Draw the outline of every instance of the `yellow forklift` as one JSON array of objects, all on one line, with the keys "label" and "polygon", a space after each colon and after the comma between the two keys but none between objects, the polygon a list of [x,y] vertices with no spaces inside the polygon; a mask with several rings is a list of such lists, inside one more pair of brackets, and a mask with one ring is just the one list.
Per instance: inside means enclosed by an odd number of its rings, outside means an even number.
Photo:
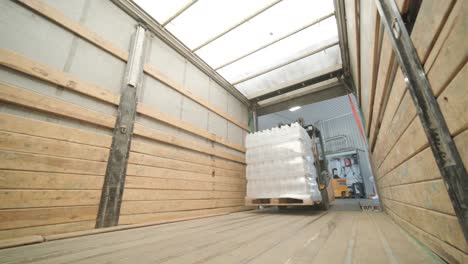
[{"label": "yellow forklift", "polygon": [[331,183],[335,199],[336,198],[349,198],[350,196],[346,180],[345,178],[338,178],[340,177],[331,179]]}]

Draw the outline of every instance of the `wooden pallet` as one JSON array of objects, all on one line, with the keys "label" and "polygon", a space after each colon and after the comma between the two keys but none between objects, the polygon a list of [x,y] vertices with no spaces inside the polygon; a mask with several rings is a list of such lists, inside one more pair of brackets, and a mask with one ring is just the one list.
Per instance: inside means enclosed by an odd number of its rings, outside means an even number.
[{"label": "wooden pallet", "polygon": [[245,205],[250,206],[263,205],[268,206],[275,206],[282,205],[286,206],[291,205],[313,205],[317,203],[311,200],[313,199],[309,198],[304,199],[288,198],[247,198],[249,197],[245,198]]}]

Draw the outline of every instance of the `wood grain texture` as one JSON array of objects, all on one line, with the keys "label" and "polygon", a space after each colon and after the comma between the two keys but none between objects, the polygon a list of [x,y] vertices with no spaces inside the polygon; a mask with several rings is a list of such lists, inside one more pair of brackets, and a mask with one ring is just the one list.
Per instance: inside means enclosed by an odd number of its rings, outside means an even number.
[{"label": "wood grain texture", "polygon": [[62,141],[31,136],[8,132],[4,132],[0,131],[0,149],[2,150],[22,152],[32,153],[60,157],[74,158],[79,159],[96,161],[107,162],[109,150],[108,148],[97,147]]},{"label": "wood grain texture", "polygon": [[[92,83],[84,81],[72,75],[35,61],[21,55],[12,51],[0,48],[0,65],[7,67],[12,69],[71,90],[114,105],[118,105],[120,99],[119,95],[115,94],[104,88]],[[188,132],[208,139],[238,151],[245,152],[245,148],[240,145],[232,143],[225,139],[217,136],[205,130],[192,125],[179,119],[151,108],[143,104],[139,104],[137,108],[138,112],[157,120],[184,130]]]},{"label": "wood grain texture", "polygon": [[[299,215],[291,214],[261,213],[256,211],[222,215],[215,217],[136,229],[112,233],[100,234],[59,241],[55,243],[44,243],[34,246],[34,251],[25,251],[20,248],[10,250],[4,262],[20,263],[30,261],[64,262],[68,263],[84,260],[91,263],[125,263],[129,259],[136,259],[140,262],[160,263],[164,261],[174,263],[251,263],[255,264],[272,263],[293,263],[423,263],[427,264],[438,263],[439,260],[419,245],[409,236],[401,230],[386,216],[380,212],[367,213],[346,211],[323,213],[304,211]],[[94,232],[80,232],[70,235],[91,234]],[[44,261],[43,256],[50,257]],[[53,236],[64,238],[68,236]]]},{"label": "wood grain texture", "polygon": [[440,32],[445,25],[447,18],[451,12],[454,4],[457,0],[440,1],[432,0],[422,2],[419,10],[418,15],[411,34],[411,38],[416,49],[417,54],[423,65],[427,62],[426,61],[435,42],[439,37]]},{"label": "wood grain texture", "polygon": [[41,207],[52,207],[75,206],[98,205],[101,193],[101,190],[4,190],[0,190],[0,197],[2,201],[0,205],[0,209],[34,208]]},{"label": "wood grain texture", "polygon": [[442,179],[436,179],[436,180],[407,184],[386,187],[392,192],[390,199],[403,203],[447,214],[455,216],[455,213],[446,189]]},{"label": "wood grain texture", "polygon": [[111,144],[111,138],[110,136],[79,129],[60,125],[48,122],[31,119],[20,116],[3,113],[0,113],[0,130],[39,137],[59,140],[67,142],[77,143],[86,145],[109,148]]},{"label": "wood grain texture", "polygon": [[149,213],[141,214],[121,215],[119,224],[127,224],[140,223],[152,221],[167,220],[183,217],[199,216],[209,214],[222,213],[235,212],[247,210],[251,210],[249,207],[241,206],[236,206],[230,207],[208,209],[194,210],[174,212]]},{"label": "wood grain texture", "polygon": [[456,135],[462,131],[468,129],[468,98],[467,93],[468,93],[466,85],[468,84],[468,66],[465,62],[465,66],[463,68],[454,78],[448,85],[446,89],[441,93],[437,100],[440,108],[448,127],[451,134]]},{"label": "wood grain texture", "polygon": [[215,113],[246,131],[250,132],[249,127],[226,113],[222,110],[216,107],[203,98],[199,96],[192,94],[189,90],[185,88],[180,84],[172,80],[157,69],[149,64],[144,64],[144,71],[151,76],[161,82],[170,87],[181,94],[197,103],[209,110]]},{"label": "wood grain texture", "polygon": [[160,142],[154,141],[149,142],[138,138],[137,138],[132,141],[131,150],[132,152],[151,155],[156,156],[195,163],[206,165],[210,165],[213,163],[210,155],[206,154],[201,154],[193,150],[181,148]]},{"label": "wood grain texture", "polygon": [[245,163],[245,157],[238,155],[231,154],[226,152],[217,150],[212,146],[203,145],[195,142],[177,137],[164,132],[159,131],[154,129],[148,128],[138,123],[135,123],[134,134],[165,143],[179,146],[180,147],[197,151],[203,153],[211,155],[215,155],[220,157],[241,163]]},{"label": "wood grain texture", "polygon": [[468,59],[468,47],[466,44],[466,35],[468,34],[468,30],[466,26],[468,23],[468,3],[465,1],[459,1],[461,5],[460,7],[455,7],[451,15],[456,16],[453,20],[453,25],[448,24],[444,27],[451,27],[446,39],[439,38],[436,42],[443,41],[440,46],[436,43],[435,47],[440,47],[440,50],[433,49],[433,54],[436,50],[438,54],[431,58],[434,62],[430,65],[425,66],[426,71],[428,71],[427,77],[430,83],[436,97],[446,88],[448,84],[466,63]]},{"label": "wood grain texture", "polygon": [[437,167],[435,159],[430,148],[426,148],[416,155],[400,165],[385,175],[377,175],[380,187],[384,187],[396,185],[401,184],[405,184],[424,181],[437,179],[441,178],[440,172]]},{"label": "wood grain texture", "polygon": [[372,113],[374,93],[375,89],[376,75],[378,68],[377,62],[378,60],[379,30],[380,19],[375,3],[361,0],[360,7],[360,49],[361,47],[360,56],[361,56],[360,61],[366,63],[361,63],[361,107],[363,112],[366,134],[369,135],[370,125],[372,117]]},{"label": "wood grain texture", "polygon": [[245,178],[241,177],[216,175],[199,173],[197,172],[185,171],[173,169],[164,168],[132,164],[128,164],[127,175],[145,177],[152,177],[166,179],[177,179],[194,181],[211,182],[227,183],[238,184],[245,184],[246,182]]},{"label": "wood grain texture", "polygon": [[[451,33],[454,27],[458,22],[460,16],[465,12],[466,14],[466,2],[457,0],[449,12],[449,13],[443,22],[442,27],[436,41],[431,43],[433,43],[432,50],[428,55],[426,60],[424,64],[424,67],[426,71],[430,69],[435,61],[439,55],[439,52]],[[422,23],[421,27],[422,29],[424,25]]]},{"label": "wood grain texture", "polygon": [[58,234],[77,231],[93,229],[95,224],[95,220],[90,220],[86,221],[74,222],[69,223],[39,226],[30,227],[14,229],[4,230],[0,230],[0,239],[6,239],[26,236],[35,235],[47,235]]},{"label": "wood grain texture", "polygon": [[94,220],[96,218],[97,210],[97,206],[82,206],[80,207],[64,207],[50,208],[28,209],[18,209],[0,210],[0,230],[10,229],[34,226],[57,224],[90,220]]},{"label": "wood grain texture", "polygon": [[[128,61],[128,52],[119,48],[79,23],[67,17],[54,8],[39,0],[21,0],[20,2],[31,9],[61,26],[109,53],[124,61]],[[202,98],[193,94],[162,74],[156,69],[147,63],[144,67],[146,72],[175,90],[198,103],[211,111],[212,111],[241,128],[249,132],[250,130],[247,125],[242,123]]]},{"label": "wood grain texture", "polygon": [[139,102],[137,108],[137,112],[141,114],[154,119],[175,127],[210,140],[241,152],[245,152],[245,148],[243,146],[236,144],[230,142],[225,139],[198,127],[167,114],[159,111],[149,106]]},{"label": "wood grain texture", "polygon": [[108,128],[113,128],[115,123],[115,117],[104,114],[61,100],[28,90],[3,83],[0,83],[0,100],[11,103],[27,107],[31,109],[37,110],[58,115]]},{"label": "wood grain texture", "polygon": [[[18,87],[13,86],[6,84],[0,83],[0,100],[45,112],[63,116],[77,120],[109,128],[113,128],[115,123],[115,117],[94,111],[71,103],[47,96]],[[246,162],[242,156],[228,153],[224,151],[216,150],[213,146],[209,146],[196,143],[183,139],[155,130],[144,128],[136,123],[134,133],[138,135],[146,134],[150,138],[181,147],[185,147],[197,151],[240,162]]]},{"label": "wood grain texture", "polygon": [[[429,70],[432,66],[448,35],[447,31],[452,27],[458,12],[454,7],[452,10],[453,1],[424,1],[418,14],[411,36],[417,52],[424,66],[426,73],[430,75]],[[376,141],[375,150],[374,148],[376,166],[380,166],[381,163],[403,132],[408,126],[410,121],[416,114],[414,105],[410,96],[406,91],[406,85],[402,73],[398,70],[390,95],[389,101],[385,110],[380,131]],[[459,3],[456,8],[460,8]],[[434,91],[438,89],[433,87]],[[431,82],[431,86],[435,85]],[[437,72],[432,74],[438,74]],[[454,12],[449,11],[454,10]]]},{"label": "wood grain texture", "polygon": [[129,163],[133,164],[137,164],[157,167],[168,168],[191,171],[196,172],[208,174],[212,174],[214,171],[214,167],[210,166],[193,163],[189,162],[181,161],[155,156],[131,152],[129,159]]},{"label": "wood grain texture", "polygon": [[[452,134],[457,133],[467,125],[467,115],[468,111],[466,105],[466,97],[459,95],[464,93],[467,70],[463,67],[457,71],[448,84],[444,87],[443,91],[444,97],[437,97],[437,101],[441,107],[442,114],[450,123],[449,129]],[[375,152],[388,150],[389,155],[385,158],[388,159],[398,142],[402,140],[405,133],[413,133],[411,132],[405,132],[412,127],[414,122],[420,122],[414,120],[419,119],[416,115],[416,108],[409,93],[406,93],[392,121],[391,126],[387,131],[385,139],[382,143],[381,141],[382,146],[378,148],[376,146]],[[441,74],[446,74],[443,72],[438,72],[430,71],[427,76],[435,76]],[[442,89],[432,85],[434,91]],[[458,61],[454,61],[450,63],[457,64],[460,62]],[[440,79],[446,78],[447,76],[436,77]],[[378,158],[382,158],[384,155],[380,154]],[[383,166],[383,160],[378,166]],[[419,138],[415,138],[417,142],[419,142]]]},{"label": "wood grain texture", "polygon": [[0,189],[18,189],[25,190],[23,189],[42,190],[101,190],[104,178],[101,176],[74,174],[54,173],[48,172],[26,171],[0,170]]},{"label": "wood grain texture", "polygon": [[395,145],[390,152],[377,171],[379,175],[385,175],[391,170],[414,155],[423,150],[428,144],[427,138],[424,132],[421,122],[418,117],[414,119],[414,120]]},{"label": "wood grain texture", "polygon": [[131,176],[127,175],[125,185],[127,188],[138,189],[143,189],[166,190],[211,190],[228,191],[241,192],[245,190],[245,183],[241,182],[230,183],[214,181],[214,176],[212,181],[198,181],[178,179],[167,179],[156,177],[145,177]]},{"label": "wood grain texture", "polygon": [[[410,116],[415,115],[416,109],[408,93],[399,109],[408,109],[405,111],[401,110],[395,118],[394,135],[392,138],[396,138],[401,132],[401,136],[392,149],[387,145],[390,150],[388,155],[378,169],[380,176],[384,175],[395,166],[420,150],[427,144],[427,138],[418,117],[414,119],[406,130],[402,129],[409,121]],[[449,130],[452,135],[456,135],[468,127],[468,109],[466,95],[466,81],[468,72],[465,66],[452,80],[444,91],[442,96],[437,99],[443,115],[446,120]],[[402,125],[399,128],[398,124]]]},{"label": "wood grain texture", "polygon": [[175,190],[161,190],[157,191],[145,189],[136,189],[126,188],[124,192],[123,201],[137,201],[160,200],[181,200],[204,199],[243,199],[245,195],[245,191],[239,192],[215,191]]},{"label": "wood grain texture", "polygon": [[450,263],[466,263],[466,260],[468,260],[468,256],[464,252],[453,246],[441,240],[427,232],[419,228],[415,225],[409,222],[397,215],[391,210],[388,210],[388,213],[397,224],[403,228],[403,229],[423,243],[437,254],[443,258]]},{"label": "wood grain texture", "polygon": [[40,243],[44,242],[44,238],[41,236],[35,235],[31,235],[33,236],[25,236],[17,238],[9,239],[1,239],[0,242],[0,249],[10,248],[15,247],[32,244]]},{"label": "wood grain texture", "polygon": [[395,63],[395,58],[390,41],[388,38],[387,34],[383,34],[381,51],[375,91],[374,98],[374,102],[372,108],[372,119],[370,123],[369,144],[372,150],[381,124],[382,108],[384,105],[386,99],[385,97],[390,89],[389,84],[391,76],[393,64]]},{"label": "wood grain texture", "polygon": [[146,213],[175,212],[178,211],[196,210],[226,207],[241,206],[245,203],[243,199],[214,199],[212,200],[179,200],[157,201],[126,201],[122,203],[122,207],[121,211],[122,215],[128,215]]},{"label": "wood grain texture", "polygon": [[[93,228],[95,221],[111,140],[109,136],[69,127],[8,114],[0,113],[0,201],[0,239],[30,235],[47,235]],[[175,201],[173,211],[187,211],[184,215],[204,215],[214,212],[229,212],[246,209],[242,206],[245,193],[245,155],[237,155],[218,149],[214,142],[240,152],[246,152],[244,147],[172,116],[158,111],[140,103],[137,112],[153,119],[210,140],[210,145],[199,144],[163,133],[152,131],[150,139],[157,139],[171,146],[155,147],[150,144],[136,144],[130,161],[129,172],[141,175],[127,177],[127,191],[140,198],[149,199],[153,210],[159,210],[156,204],[169,203],[167,199],[186,199]],[[38,79],[114,106],[119,104],[120,96],[111,92],[105,88],[26,57],[13,51],[0,48],[0,65]],[[107,128],[114,128],[115,118],[72,103],[23,88],[0,82],[0,101],[39,111],[53,114]],[[125,62],[128,58],[128,53],[77,22],[68,18],[59,11],[41,1],[22,0],[21,4]],[[247,126],[227,113],[215,107],[206,100],[173,83],[171,88],[247,131]],[[164,215],[152,215],[151,219],[167,219],[179,214],[168,212]],[[205,203],[191,200],[206,197]],[[166,83],[171,81],[156,73],[156,77],[163,78]],[[165,201],[150,201],[158,198]]]},{"label": "wood grain texture", "polygon": [[214,190],[214,183],[210,182],[197,181],[193,181],[176,179],[166,179],[146,177],[141,177],[127,176],[125,180],[125,184],[126,188],[137,189],[162,190],[210,190],[208,191]]},{"label": "wood grain texture", "polygon": [[[384,205],[388,212],[397,223],[449,262],[461,262],[466,261],[468,247],[455,214],[444,183],[431,150],[428,146],[427,138],[417,115],[417,110],[410,95],[406,90],[402,73],[398,71],[391,91],[388,103],[383,113],[382,123],[375,142],[375,147],[372,154],[376,169],[376,179]],[[468,112],[466,94],[467,73],[466,65],[468,50],[465,39],[467,6],[466,1],[423,1],[411,37],[449,129],[464,163],[468,165],[468,147],[466,142],[468,138]]]},{"label": "wood grain texture", "polygon": [[447,242],[465,252],[468,252],[468,246],[464,238],[463,233],[456,217],[421,208],[390,200],[385,200],[385,204],[396,214],[403,219],[423,230],[435,236],[439,239]]},{"label": "wood grain texture", "polygon": [[401,100],[397,110],[393,117],[390,125],[387,129],[384,134],[384,140],[380,142],[381,146],[376,146],[374,152],[383,152],[377,157],[381,158],[376,163],[377,167],[380,167],[383,161],[395,145],[402,135],[409,127],[410,125],[416,117],[416,108],[414,104],[413,100],[408,92],[406,92]]},{"label": "wood grain texture", "polygon": [[128,52],[123,50],[116,46],[112,43],[106,40],[97,34],[91,31],[87,28],[79,23],[67,17],[58,10],[50,6],[44,2],[39,0],[20,0],[19,2],[38,13],[49,19],[55,23],[72,32],[84,39],[88,41],[120,59],[124,61],[128,60]]},{"label": "wood grain texture", "polygon": [[49,66],[32,60],[22,55],[10,50],[0,48],[0,65],[4,66],[17,71],[21,72],[39,79],[45,81],[55,84],[73,91],[90,96],[111,104],[116,105],[119,103],[119,96],[95,84],[81,80],[72,75]]},{"label": "wood grain texture", "polygon": [[385,149],[384,146],[388,141],[387,137],[392,135],[389,130],[391,126],[394,116],[400,104],[403,97],[407,90],[406,83],[405,85],[403,74],[398,67],[393,84],[390,91],[389,99],[386,106],[383,110],[384,111],[381,125],[374,144],[375,144],[373,151],[372,149],[373,154],[374,164],[375,166],[379,165],[388,152],[388,149]]},{"label": "wood grain texture", "polygon": [[0,169],[17,170],[39,171],[46,172],[71,173],[93,175],[104,175],[106,167],[106,162],[101,162],[68,158],[57,157],[35,154],[11,152],[0,150],[0,160],[3,160],[0,164]]}]

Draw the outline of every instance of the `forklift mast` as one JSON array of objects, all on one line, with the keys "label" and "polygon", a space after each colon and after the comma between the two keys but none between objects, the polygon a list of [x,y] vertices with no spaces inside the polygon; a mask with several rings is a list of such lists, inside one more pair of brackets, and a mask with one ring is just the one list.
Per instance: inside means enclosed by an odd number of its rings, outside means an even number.
[{"label": "forklift mast", "polygon": [[321,132],[318,128],[313,125],[305,125],[304,128],[307,132],[311,139],[316,149],[315,155],[316,155],[315,161],[315,165],[317,170],[318,177],[317,178],[318,183],[321,187],[321,189],[327,187],[329,182],[329,178],[328,165],[327,160],[325,155],[324,142]]}]

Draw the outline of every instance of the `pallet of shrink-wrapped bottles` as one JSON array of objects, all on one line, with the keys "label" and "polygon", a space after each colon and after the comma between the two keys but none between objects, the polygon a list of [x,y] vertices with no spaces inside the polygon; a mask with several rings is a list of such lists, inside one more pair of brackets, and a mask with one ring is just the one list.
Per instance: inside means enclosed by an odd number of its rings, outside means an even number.
[{"label": "pallet of shrink-wrapped bottles", "polygon": [[313,204],[322,200],[317,180],[317,173],[314,163],[314,157],[311,149],[312,145],[312,141],[306,131],[297,123],[292,124],[248,134],[246,138],[247,186],[247,195],[246,200],[247,204],[287,204],[291,203],[304,204]]}]

